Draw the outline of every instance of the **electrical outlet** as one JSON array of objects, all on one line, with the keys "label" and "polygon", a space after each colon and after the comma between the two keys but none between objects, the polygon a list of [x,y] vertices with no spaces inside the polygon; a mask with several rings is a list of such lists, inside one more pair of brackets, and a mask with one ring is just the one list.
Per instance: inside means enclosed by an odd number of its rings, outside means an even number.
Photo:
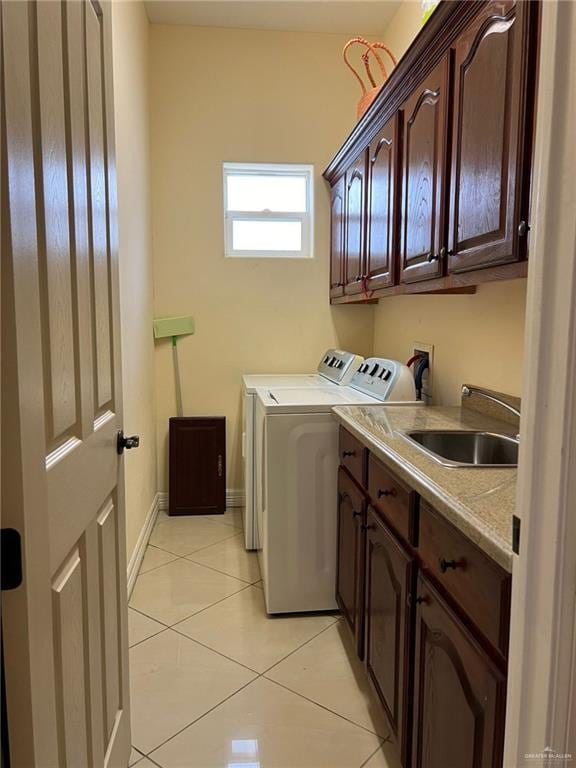
[{"label": "electrical outlet", "polygon": [[424,403],[428,404],[432,404],[432,379],[434,355],[434,345],[426,342],[413,342],[413,348],[412,355],[417,355],[426,357],[428,360],[428,367],[424,372],[422,378],[422,385],[421,398]]}]

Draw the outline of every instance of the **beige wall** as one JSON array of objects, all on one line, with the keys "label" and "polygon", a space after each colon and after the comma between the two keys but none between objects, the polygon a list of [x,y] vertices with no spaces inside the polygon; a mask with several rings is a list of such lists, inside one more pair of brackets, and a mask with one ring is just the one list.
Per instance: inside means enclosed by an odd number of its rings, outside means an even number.
[{"label": "beige wall", "polygon": [[117,171],[118,185],[121,318],[123,364],[124,428],[128,433],[140,433],[141,447],[125,454],[125,485],[127,533],[127,553],[130,558],[157,489],[156,474],[156,449],[152,325],[152,276],[149,177],[148,84],[148,22],[141,0],[117,1],[113,3],[113,41]]},{"label": "beige wall", "polygon": [[382,35],[381,40],[389,46],[397,59],[401,58],[422,27],[422,8],[420,0],[404,0],[388,24]]},{"label": "beige wall", "polygon": [[[367,354],[372,351],[373,313],[370,307],[330,308],[327,295],[329,262],[329,194],[319,175],[352,126],[358,94],[352,78],[341,64],[341,50],[348,35],[296,33],[152,25],[151,30],[151,125],[155,315],[193,314],[197,333],[180,341],[185,415],[224,414],[228,420],[228,488],[241,487],[240,428],[242,372],[290,372],[312,370],[323,350],[333,344]],[[223,258],[222,161],[301,162],[315,164],[316,239],[314,260],[247,260]],[[156,359],[160,489],[166,490],[166,449],[168,418],[176,413],[170,344],[157,344]]]},{"label": "beige wall", "polygon": [[[516,280],[479,286],[475,295],[398,296],[381,300],[374,313],[374,353],[405,360],[410,356],[415,341],[432,343],[435,347],[432,379],[433,399],[434,404],[455,404],[459,402],[459,386],[465,382],[474,383],[521,396],[526,289],[526,280]],[[400,58],[421,28],[421,3],[406,0],[399,8],[381,37]]]},{"label": "beige wall", "polygon": [[421,295],[390,297],[381,301],[375,312],[374,353],[406,361],[413,351],[413,342],[434,343],[432,390],[434,404],[452,405],[459,403],[461,383],[472,383],[519,396],[522,392],[523,337],[526,299],[526,279],[480,285],[474,295]]}]

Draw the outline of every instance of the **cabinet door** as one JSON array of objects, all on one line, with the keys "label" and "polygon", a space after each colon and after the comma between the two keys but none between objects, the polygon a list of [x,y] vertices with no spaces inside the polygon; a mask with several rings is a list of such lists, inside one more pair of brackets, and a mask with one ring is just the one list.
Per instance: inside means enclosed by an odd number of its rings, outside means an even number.
[{"label": "cabinet door", "polygon": [[225,417],[171,417],[169,421],[169,515],[195,515],[224,514],[226,509],[226,424]]},{"label": "cabinet door", "polygon": [[354,636],[358,654],[362,658],[363,591],[364,551],[364,533],[362,529],[365,513],[363,496],[349,477],[344,469],[340,468],[338,478],[338,553],[336,597],[340,609]]},{"label": "cabinet door", "polygon": [[413,282],[438,277],[443,275],[444,223],[447,147],[447,115],[449,76],[447,56],[414,91],[413,95],[401,107],[403,122],[403,144],[401,210],[401,278],[403,282]]},{"label": "cabinet door", "polygon": [[382,702],[401,749],[402,762],[405,766],[410,732],[409,726],[408,692],[410,676],[408,672],[410,633],[410,613],[407,606],[408,596],[411,592],[415,561],[404,550],[373,510],[369,506],[367,524],[366,561],[365,655],[368,673]]},{"label": "cabinet door", "polygon": [[508,0],[488,3],[454,45],[455,75],[451,182],[452,186],[449,229],[449,270],[455,272],[518,260],[523,254],[523,249],[518,247],[518,230],[517,201],[521,196],[520,162],[522,158],[520,143],[526,120],[521,108],[523,28],[524,4]]},{"label": "cabinet door", "polygon": [[366,169],[366,151],[363,151],[346,173],[346,211],[345,234],[345,293],[350,294],[362,292],[362,282],[364,271],[365,221],[365,191]]},{"label": "cabinet door", "polygon": [[366,286],[369,291],[394,285],[396,268],[396,241],[397,229],[395,220],[397,207],[396,202],[397,189],[398,151],[397,128],[398,117],[396,114],[384,127],[369,147],[367,193],[367,204],[366,271],[367,281]]},{"label": "cabinet door", "polygon": [[492,768],[502,765],[503,734],[505,711],[505,677],[482,651],[472,635],[465,629],[427,579],[421,575],[417,583],[417,597],[414,680],[413,768]]},{"label": "cabinet door", "polygon": [[331,251],[330,274],[330,297],[343,296],[344,288],[344,228],[345,206],[345,178],[341,177],[332,188],[331,193]]}]

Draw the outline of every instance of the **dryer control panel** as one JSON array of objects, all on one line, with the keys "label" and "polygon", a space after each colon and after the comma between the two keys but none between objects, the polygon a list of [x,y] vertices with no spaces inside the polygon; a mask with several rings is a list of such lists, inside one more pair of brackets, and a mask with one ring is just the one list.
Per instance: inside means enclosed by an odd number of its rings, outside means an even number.
[{"label": "dryer control panel", "polygon": [[360,364],[350,382],[350,386],[381,401],[392,400],[402,401],[407,400],[415,400],[416,396],[414,381],[412,374],[406,366],[398,361],[381,358],[368,358]]},{"label": "dryer control panel", "polygon": [[329,349],[323,356],[320,361],[317,369],[319,374],[331,381],[340,385],[348,385],[363,359],[362,357],[346,351],[333,349]]}]

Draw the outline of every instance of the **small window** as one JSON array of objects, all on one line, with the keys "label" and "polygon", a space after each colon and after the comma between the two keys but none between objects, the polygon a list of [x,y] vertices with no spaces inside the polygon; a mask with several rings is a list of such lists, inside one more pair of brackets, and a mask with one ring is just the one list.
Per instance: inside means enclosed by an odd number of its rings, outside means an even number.
[{"label": "small window", "polygon": [[225,257],[296,258],[313,258],[313,165],[225,163],[223,167],[224,195]]}]

